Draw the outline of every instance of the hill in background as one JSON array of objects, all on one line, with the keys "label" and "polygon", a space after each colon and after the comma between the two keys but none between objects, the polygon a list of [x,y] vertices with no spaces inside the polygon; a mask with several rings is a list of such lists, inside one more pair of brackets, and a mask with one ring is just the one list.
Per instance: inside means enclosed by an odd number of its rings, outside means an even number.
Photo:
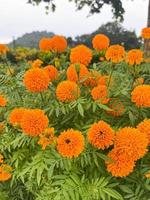
[{"label": "hill in background", "polygon": [[[134,48],[138,48],[141,46],[141,42],[140,38],[136,35],[135,31],[131,31],[126,29],[120,24],[116,22],[110,22],[106,24],[105,24],[100,27],[95,31],[90,34],[86,34],[79,36],[78,36],[74,39],[73,39],[70,37],[67,38],[68,42],[68,45],[72,47],[78,44],[84,44],[90,47],[92,47],[91,45],[91,41],[94,36],[99,33],[102,33],[106,35],[110,38],[111,42],[111,44],[122,44],[128,50]],[[23,47],[38,48],[38,44],[40,39],[44,37],[51,37],[56,34],[52,33],[54,32],[40,31],[33,31],[35,32],[25,34],[21,37],[18,38],[9,44],[10,47]]]}]

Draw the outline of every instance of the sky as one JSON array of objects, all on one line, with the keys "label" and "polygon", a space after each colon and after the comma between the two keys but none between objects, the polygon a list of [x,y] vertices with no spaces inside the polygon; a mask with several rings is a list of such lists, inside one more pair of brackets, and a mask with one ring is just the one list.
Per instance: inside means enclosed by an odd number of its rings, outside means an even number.
[{"label": "sky", "polygon": [[[44,31],[44,30],[52,32],[56,34],[75,37],[75,36],[92,32],[99,28],[102,24],[113,21],[113,16],[111,11],[111,7],[107,5],[104,6],[100,14],[96,14],[88,18],[88,8],[84,8],[84,9],[80,11],[76,11],[74,3],[68,3],[68,0],[56,0],[57,4],[57,8],[55,13],[49,13],[47,16],[44,8],[45,4],[43,3],[39,6],[33,6],[29,4],[26,4],[27,0],[0,0],[0,43],[7,43],[11,41],[13,37],[16,38],[21,36],[25,33],[29,33],[33,31]],[[122,0],[125,11],[123,26],[130,30],[135,30],[138,35],[139,35],[142,28],[146,26],[147,18],[148,0],[136,0],[132,1],[128,0]]]}]

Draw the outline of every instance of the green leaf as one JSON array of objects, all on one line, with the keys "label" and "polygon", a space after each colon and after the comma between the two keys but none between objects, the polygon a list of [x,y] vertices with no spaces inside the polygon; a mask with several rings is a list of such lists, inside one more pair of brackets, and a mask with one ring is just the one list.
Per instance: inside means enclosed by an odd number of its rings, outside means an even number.
[{"label": "green leaf", "polygon": [[84,110],[81,104],[79,103],[77,107],[78,107],[78,110],[81,116],[84,116]]},{"label": "green leaf", "polygon": [[123,200],[122,196],[116,191],[112,189],[108,188],[103,188],[103,191],[110,196],[118,200]]}]

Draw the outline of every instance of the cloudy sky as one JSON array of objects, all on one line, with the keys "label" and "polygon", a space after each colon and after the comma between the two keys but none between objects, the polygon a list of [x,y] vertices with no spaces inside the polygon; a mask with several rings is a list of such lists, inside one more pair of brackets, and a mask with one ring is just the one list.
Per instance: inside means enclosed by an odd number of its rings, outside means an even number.
[{"label": "cloudy sky", "polygon": [[[57,9],[55,13],[51,13],[47,15],[45,14],[44,3],[37,7],[31,6],[33,5],[26,4],[27,0],[0,0],[0,43],[6,43],[12,40],[12,36],[16,38],[27,32],[30,32],[38,30],[40,31],[44,30],[51,31],[57,34],[60,34],[66,36],[75,36],[80,35],[85,33],[89,33],[97,29],[100,25],[113,20],[110,6],[105,6],[102,10],[101,14],[96,14],[93,16],[87,18],[88,13],[88,9],[86,8],[81,11],[75,11],[74,3],[68,3],[68,0],[61,0],[55,1],[59,3],[57,3]],[[131,30],[135,30],[139,34],[142,27],[146,26],[147,18],[147,14],[148,0],[134,0],[133,2],[129,0],[122,0],[126,11],[124,18],[125,18],[123,25],[127,28]]]}]

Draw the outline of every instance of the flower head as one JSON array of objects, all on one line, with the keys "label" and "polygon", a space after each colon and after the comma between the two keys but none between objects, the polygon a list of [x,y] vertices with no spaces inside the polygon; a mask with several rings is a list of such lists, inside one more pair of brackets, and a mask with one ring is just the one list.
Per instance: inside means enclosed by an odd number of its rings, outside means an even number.
[{"label": "flower head", "polygon": [[85,83],[89,75],[89,72],[86,66],[82,64],[71,64],[68,68],[66,74],[67,72],[67,79],[70,81],[76,82],[80,81],[81,83]]},{"label": "flower head", "polygon": [[73,101],[77,99],[78,99],[78,98],[80,95],[80,89],[76,83],[71,81],[63,81],[59,83],[56,89],[56,95],[58,100],[64,102]]},{"label": "flower head", "polygon": [[126,154],[122,154],[122,152],[118,149],[114,149],[108,153],[108,157],[109,157],[113,160],[111,161],[107,161],[106,163],[108,172],[109,172],[113,175],[111,176],[120,177],[125,177],[127,176],[133,171],[135,163],[134,164],[134,160],[130,159]]},{"label": "flower head", "polygon": [[4,158],[2,154],[0,154],[0,163],[3,163],[3,160]]},{"label": "flower head", "polygon": [[89,48],[84,45],[79,45],[71,49],[70,58],[71,63],[78,63],[82,64],[86,66],[91,62],[92,58],[92,52]]},{"label": "flower head", "polygon": [[65,51],[67,47],[67,40],[62,36],[60,36],[56,35],[52,37],[51,40],[51,50],[56,52],[61,53]]},{"label": "flower head", "polygon": [[0,44],[0,54],[6,54],[9,50],[9,49],[6,45],[2,44]]},{"label": "flower head", "polygon": [[42,38],[39,42],[39,46],[40,50],[45,51],[50,51],[52,48],[51,39],[49,38]]},{"label": "flower head", "polygon": [[143,61],[143,52],[141,50],[137,49],[133,49],[129,51],[126,58],[126,62],[130,64],[128,65],[135,65],[133,64],[138,65]]},{"label": "flower head", "polygon": [[9,121],[11,125],[15,126],[20,125],[22,118],[24,114],[27,109],[23,108],[16,108],[12,110],[9,116]]},{"label": "flower head", "polygon": [[124,47],[123,47],[119,45],[113,45],[109,47],[106,52],[106,56],[105,54],[106,59],[112,61],[113,63],[117,63],[121,62],[124,58],[125,52]]},{"label": "flower head", "polygon": [[62,156],[70,158],[79,156],[79,154],[83,151],[84,147],[84,138],[81,132],[80,132],[72,129],[68,129],[68,130],[61,133],[57,140],[57,149],[58,151]]},{"label": "flower head", "polygon": [[41,92],[47,89],[49,84],[49,77],[47,73],[42,69],[36,68],[34,68],[29,70],[25,73],[23,81],[25,86],[29,91],[34,93],[39,92]]},{"label": "flower head", "polygon": [[133,102],[139,107],[150,107],[150,85],[138,85],[140,86],[136,86],[133,90],[131,94],[131,98],[132,102]]},{"label": "flower head", "polygon": [[92,42],[93,48],[99,50],[99,51],[106,50],[108,48],[110,41],[108,37],[106,35],[102,34],[98,34],[93,38]]},{"label": "flower head", "polygon": [[23,116],[21,120],[21,127],[24,133],[28,135],[33,137],[39,135],[47,128],[48,124],[48,117],[45,115],[43,110],[37,109],[31,109],[26,111],[25,111]]},{"label": "flower head", "polygon": [[50,83],[51,82],[57,79],[58,75],[58,71],[53,65],[49,65],[45,67],[44,66],[44,71],[48,74],[49,78]]},{"label": "flower head", "polygon": [[141,34],[142,38],[146,39],[150,39],[150,27],[145,27],[144,29],[143,27]]},{"label": "flower head", "polygon": [[2,164],[0,167],[0,181],[4,182],[5,181],[9,180],[12,176],[11,171],[12,173],[12,169],[9,165],[5,164]]},{"label": "flower head", "polygon": [[150,119],[145,119],[145,120],[139,123],[137,127],[137,128],[141,133],[145,133],[147,136],[149,143],[150,146]]},{"label": "flower head", "polygon": [[7,103],[7,101],[2,94],[1,96],[0,94],[0,107],[5,107]]},{"label": "flower head", "polygon": [[148,143],[147,135],[145,133],[141,132],[137,129],[129,127],[125,127],[125,128],[120,129],[116,134],[114,145],[115,148],[120,149],[120,151],[124,152],[129,158],[135,161],[143,157],[147,151],[147,147]]},{"label": "flower head", "polygon": [[98,148],[99,149],[103,149],[107,148],[113,144],[114,137],[115,135],[113,129],[110,127],[111,126],[102,120],[101,119],[98,123],[94,123],[91,127],[88,132],[88,139],[89,141],[93,146]]},{"label": "flower head", "polygon": [[91,91],[92,98],[96,101],[97,100],[101,101],[100,102],[100,103],[105,104],[107,104],[109,101],[107,87],[104,85],[97,85],[99,86],[94,87]]},{"label": "flower head", "polygon": [[101,74],[96,70],[91,70],[89,73],[89,77],[88,78],[85,82],[85,85],[88,86],[94,87],[98,85],[99,80],[101,76]]}]

